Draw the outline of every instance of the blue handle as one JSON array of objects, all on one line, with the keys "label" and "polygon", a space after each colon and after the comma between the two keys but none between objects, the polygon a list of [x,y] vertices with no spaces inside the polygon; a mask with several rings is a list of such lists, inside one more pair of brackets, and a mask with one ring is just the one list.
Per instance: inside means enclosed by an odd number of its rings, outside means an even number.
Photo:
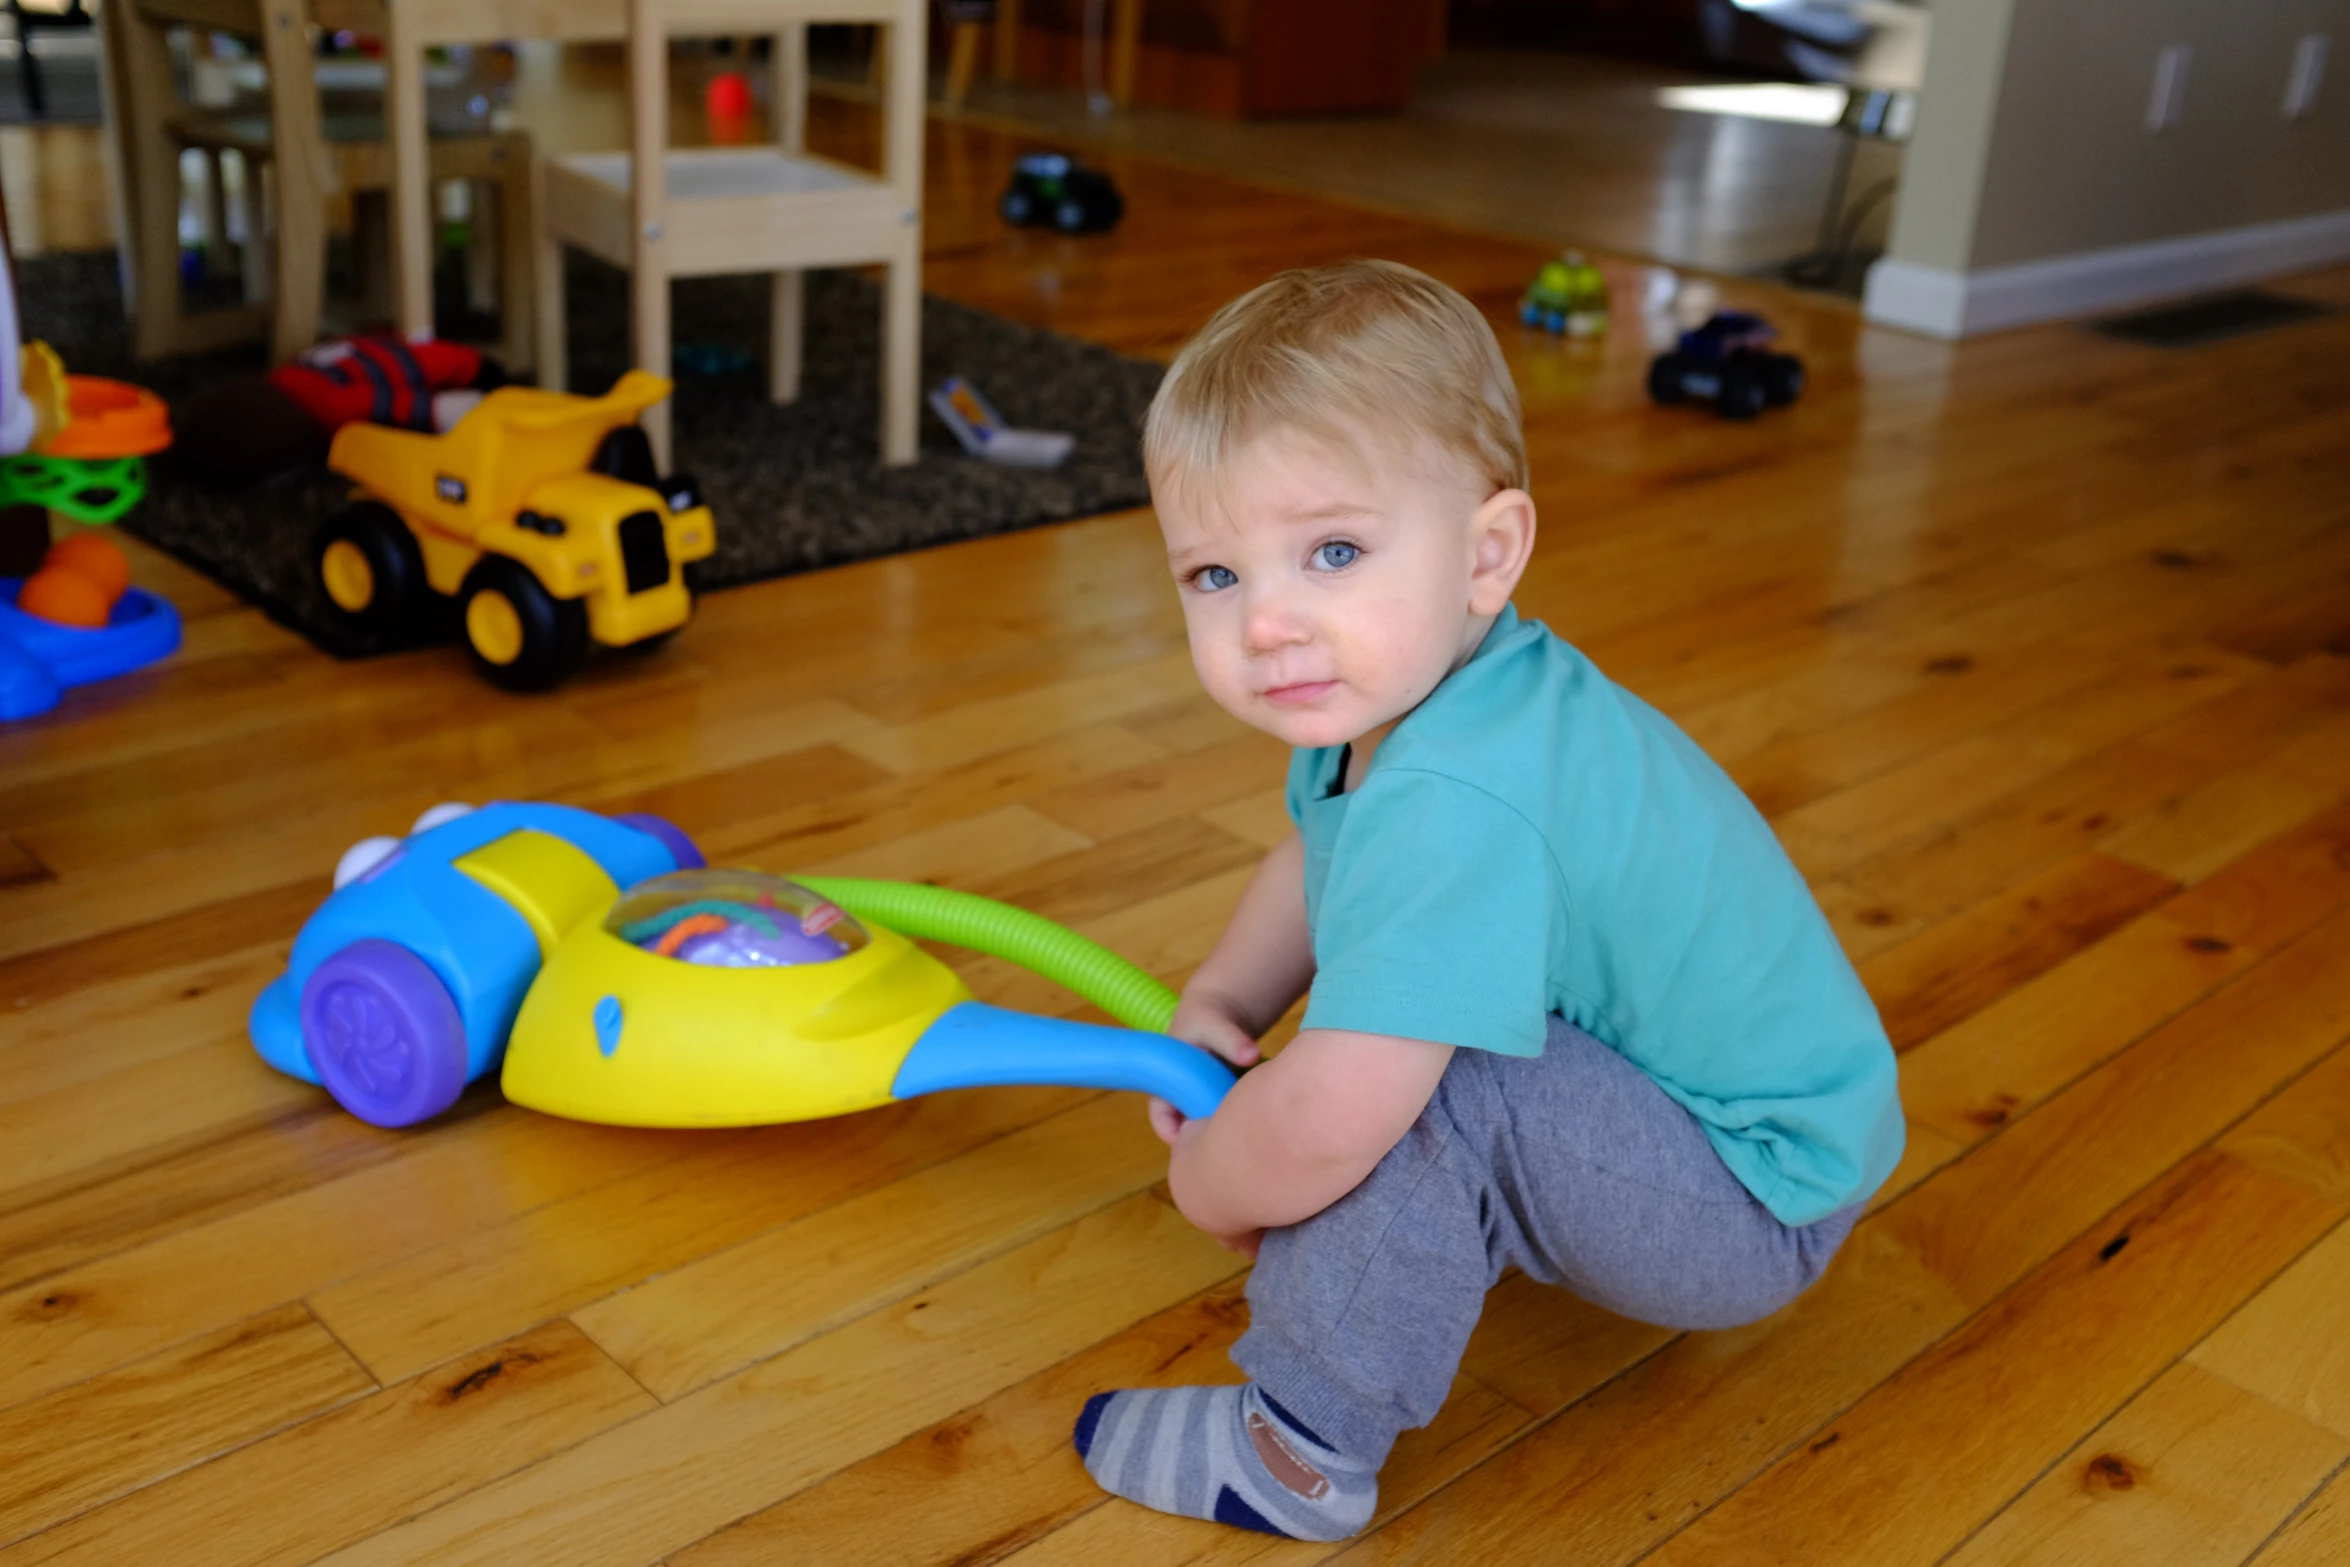
[{"label": "blue handle", "polygon": [[1016,1084],[1045,1084],[1141,1091],[1166,1099],[1191,1119],[1212,1115],[1235,1080],[1230,1068],[1211,1053],[1161,1034],[1035,1016],[968,1001],[950,1008],[923,1034],[905,1058],[892,1085],[893,1096],[902,1099],[943,1089]]}]

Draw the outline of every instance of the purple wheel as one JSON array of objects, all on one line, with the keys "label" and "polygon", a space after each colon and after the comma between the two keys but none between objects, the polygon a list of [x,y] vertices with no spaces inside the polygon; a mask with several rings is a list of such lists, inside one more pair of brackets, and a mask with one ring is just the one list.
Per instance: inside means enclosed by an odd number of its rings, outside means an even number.
[{"label": "purple wheel", "polygon": [[344,1108],[359,1119],[381,1127],[405,1127],[437,1115],[455,1101],[465,1085],[467,1059],[463,1025],[455,1003],[431,967],[406,949],[383,939],[351,942],[316,967],[303,989],[299,1012],[305,1051],[322,1084]]},{"label": "purple wheel", "polygon": [[707,861],[692,840],[680,829],[663,818],[647,813],[621,813],[612,819],[652,837],[670,852],[678,870],[705,869]]}]

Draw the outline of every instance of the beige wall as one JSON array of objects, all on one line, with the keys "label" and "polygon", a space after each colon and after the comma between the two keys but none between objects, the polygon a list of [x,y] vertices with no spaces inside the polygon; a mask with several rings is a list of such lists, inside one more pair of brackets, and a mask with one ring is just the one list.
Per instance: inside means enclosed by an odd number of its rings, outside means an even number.
[{"label": "beige wall", "polygon": [[[2350,0],[1942,0],[1889,253],[1916,265],[1965,272],[2350,209]],[[2333,46],[2316,112],[2289,122],[2280,111],[2296,41],[2309,32],[2328,34]],[[2158,52],[2173,43],[2193,48],[2179,122],[2157,135],[2143,128]]]},{"label": "beige wall", "polygon": [[2016,0],[1946,0],[1932,11],[1932,32],[1914,136],[1905,154],[1889,243],[1889,254],[1920,265],[1958,273],[1968,266],[2005,67],[2008,33]]}]

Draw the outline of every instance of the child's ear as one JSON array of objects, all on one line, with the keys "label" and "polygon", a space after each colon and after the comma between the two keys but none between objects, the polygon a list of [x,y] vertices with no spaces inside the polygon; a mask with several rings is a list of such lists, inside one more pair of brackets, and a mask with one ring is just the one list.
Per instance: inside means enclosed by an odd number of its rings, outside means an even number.
[{"label": "child's ear", "polygon": [[1480,616],[1498,614],[1508,601],[1529,561],[1536,533],[1536,512],[1531,496],[1521,489],[1504,489],[1485,500],[1472,522],[1473,547],[1470,610]]}]

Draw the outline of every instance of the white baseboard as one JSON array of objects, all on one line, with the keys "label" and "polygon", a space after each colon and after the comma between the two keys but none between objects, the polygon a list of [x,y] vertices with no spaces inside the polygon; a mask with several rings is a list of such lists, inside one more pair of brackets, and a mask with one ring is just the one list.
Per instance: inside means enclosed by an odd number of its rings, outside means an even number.
[{"label": "white baseboard", "polygon": [[2125,307],[2162,297],[2220,287],[2350,259],[2350,210],[2187,237],[1963,273],[1887,258],[1870,268],[1863,307],[1869,320],[1943,338],[1959,338],[2042,321]]}]

